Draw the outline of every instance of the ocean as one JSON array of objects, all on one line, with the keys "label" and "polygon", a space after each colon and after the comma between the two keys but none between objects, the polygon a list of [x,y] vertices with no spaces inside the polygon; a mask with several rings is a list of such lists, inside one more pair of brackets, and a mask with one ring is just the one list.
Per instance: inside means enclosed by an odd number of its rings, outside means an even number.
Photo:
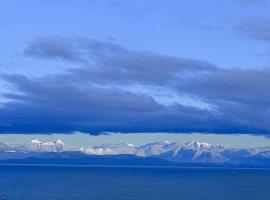
[{"label": "ocean", "polygon": [[256,169],[226,169],[204,168],[185,168],[163,167],[100,167],[50,166],[0,166],[0,199],[11,200],[270,200],[270,170]]}]

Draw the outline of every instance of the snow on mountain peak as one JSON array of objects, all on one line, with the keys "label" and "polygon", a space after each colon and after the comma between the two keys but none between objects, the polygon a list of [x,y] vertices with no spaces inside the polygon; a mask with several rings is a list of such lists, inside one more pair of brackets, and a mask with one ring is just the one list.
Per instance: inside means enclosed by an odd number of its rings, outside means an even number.
[{"label": "snow on mountain peak", "polygon": [[58,140],[54,142],[57,144],[59,144],[64,145],[64,144],[59,138]]},{"label": "snow on mountain peak", "polygon": [[32,141],[31,139],[31,144],[41,144],[42,142],[37,139],[33,139]]},{"label": "snow on mountain peak", "polygon": [[127,154],[134,154],[135,148],[136,148],[135,145],[128,143],[121,143],[119,144],[104,144],[100,146],[88,147],[84,147],[79,150],[82,151],[82,152],[90,155],[110,155]]},{"label": "snow on mountain peak", "polygon": [[185,146],[197,149],[207,149],[211,147],[211,145],[205,142],[193,141],[185,143]]},{"label": "snow on mountain peak", "polygon": [[191,142],[184,143],[186,144],[183,146],[190,148],[198,150],[204,150],[215,149],[222,148],[222,149],[226,147],[222,146],[224,145],[214,144],[215,145],[204,142],[195,141],[191,141]]},{"label": "snow on mountain peak", "polygon": [[[187,143],[162,141],[154,143],[146,144],[142,146],[136,146],[130,143],[110,144],[104,144],[99,146],[89,147],[83,147],[79,150],[83,153],[90,155],[118,155],[127,154],[145,157],[153,157],[168,160],[173,162],[186,163],[230,163],[253,162],[270,162],[270,147],[250,148],[251,149],[223,147],[223,145],[215,144],[210,144],[205,142],[193,141]],[[9,146],[0,142],[0,152],[6,155],[6,154],[22,156],[33,156],[40,155],[40,153],[55,152],[55,153],[64,151],[63,147],[64,143],[60,140],[43,142],[33,138],[30,143],[20,146]],[[37,154],[34,152],[40,152]]]},{"label": "snow on mountain peak", "polygon": [[27,151],[38,152],[61,152],[63,151],[63,147],[64,143],[60,140],[59,140],[52,142],[50,141],[46,142],[42,142],[37,139],[32,139],[34,140],[31,140],[30,144],[27,144],[21,147],[22,148]]},{"label": "snow on mountain peak", "polygon": [[134,147],[136,146],[130,143],[125,143],[127,144],[127,146]]}]

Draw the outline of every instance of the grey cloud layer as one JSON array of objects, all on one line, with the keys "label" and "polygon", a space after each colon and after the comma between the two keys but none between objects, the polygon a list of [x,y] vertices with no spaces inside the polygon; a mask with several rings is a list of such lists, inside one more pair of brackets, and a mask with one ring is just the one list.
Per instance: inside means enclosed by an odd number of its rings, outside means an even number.
[{"label": "grey cloud layer", "polygon": [[[154,132],[158,131],[183,132],[189,131],[231,133],[235,132],[269,134],[270,130],[270,97],[268,87],[270,83],[270,70],[253,70],[223,69],[204,61],[166,56],[153,53],[130,50],[116,44],[81,38],[69,39],[56,37],[40,38],[25,49],[25,55],[40,58],[72,63],[78,67],[57,75],[40,78],[31,78],[15,74],[1,76],[4,80],[15,87],[18,92],[10,92],[3,95],[11,101],[2,104],[0,108],[1,130],[17,132],[21,131],[28,132],[72,131],[76,130],[97,133],[105,131],[138,132]],[[161,105],[154,98],[128,91],[129,86],[136,84],[146,86],[156,86],[173,91],[180,95],[190,95],[216,107],[216,112],[191,106],[185,106],[180,103],[168,106]],[[127,88],[127,90],[112,89],[113,84]]]},{"label": "grey cloud layer", "polygon": [[77,78],[85,80],[91,80],[91,82],[109,83],[112,82],[146,82],[156,84],[164,84],[165,82],[169,82],[185,72],[194,73],[203,71],[216,70],[215,66],[207,62],[198,60],[187,59],[183,59],[175,57],[161,55],[149,52],[132,51],[111,43],[105,43],[89,39],[77,39],[70,41],[60,38],[44,38],[46,39],[36,41],[25,50],[25,55],[48,59],[70,61],[83,64],[84,67],[71,70],[71,78]]}]

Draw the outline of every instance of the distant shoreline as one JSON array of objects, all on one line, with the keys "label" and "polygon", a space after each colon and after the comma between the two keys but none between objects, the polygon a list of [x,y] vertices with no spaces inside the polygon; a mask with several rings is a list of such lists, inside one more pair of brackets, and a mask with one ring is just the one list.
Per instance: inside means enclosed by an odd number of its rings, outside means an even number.
[{"label": "distant shoreline", "polygon": [[9,166],[16,166],[21,167],[19,166],[25,167],[29,166],[34,167],[67,167],[86,168],[162,168],[181,169],[201,169],[226,170],[270,170],[270,168],[260,167],[221,167],[223,166],[218,167],[198,166],[199,167],[189,166],[146,166],[140,165],[142,166],[130,165],[82,165],[62,164],[16,164],[2,163],[1,162],[0,167]]}]

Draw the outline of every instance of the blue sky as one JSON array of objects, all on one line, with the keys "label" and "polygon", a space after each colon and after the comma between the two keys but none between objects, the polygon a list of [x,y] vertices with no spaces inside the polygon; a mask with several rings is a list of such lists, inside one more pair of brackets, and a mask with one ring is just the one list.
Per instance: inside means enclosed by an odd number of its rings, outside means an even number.
[{"label": "blue sky", "polygon": [[[1,30],[1,36],[8,39],[2,41],[1,55],[3,62],[7,64],[11,62],[18,67],[25,63],[17,63],[12,60],[17,57],[29,42],[38,37],[56,35],[66,37],[75,36],[93,38],[99,40],[111,40],[133,49],[144,50],[180,57],[205,60],[222,67],[228,68],[233,67],[241,68],[266,67],[269,59],[263,58],[262,54],[267,54],[268,48],[267,44],[249,37],[253,33],[245,33],[242,29],[246,26],[256,22],[256,20],[267,26],[269,4],[265,0],[239,0],[217,1],[212,0],[200,1],[190,1],[172,0],[168,3],[164,1],[142,1],[106,0],[102,1],[92,0],[71,1],[67,2],[62,0],[56,2],[51,0],[45,2],[29,0],[22,2],[14,0],[6,2],[1,5],[1,27],[5,27]],[[252,24],[255,32],[261,24]],[[39,74],[45,71],[34,71]]]},{"label": "blue sky", "polygon": [[151,0],[147,1],[107,0],[54,1],[28,0],[24,1],[15,0],[2,3],[0,9],[1,42],[0,57],[0,133],[32,134],[39,133],[47,134],[52,132],[67,133],[79,131],[95,134],[106,132],[144,132],[153,133],[157,132],[188,133],[196,132],[221,134],[251,134],[268,136],[270,132],[270,101],[269,88],[270,80],[269,59],[270,25],[269,2],[265,0],[234,0],[218,1],[214,0],[196,1],[173,0],[169,1]]}]

